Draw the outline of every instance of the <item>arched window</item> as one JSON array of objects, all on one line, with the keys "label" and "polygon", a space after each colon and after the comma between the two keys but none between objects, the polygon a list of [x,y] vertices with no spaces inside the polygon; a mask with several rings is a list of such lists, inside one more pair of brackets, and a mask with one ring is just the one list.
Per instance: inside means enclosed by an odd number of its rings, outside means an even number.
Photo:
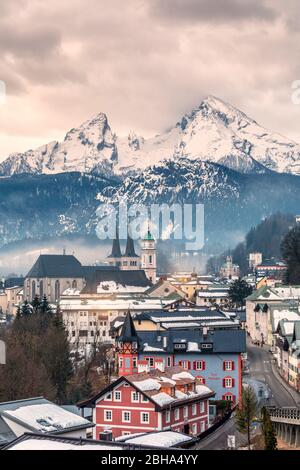
[{"label": "arched window", "polygon": [[72,288],[75,289],[77,289],[77,281],[75,280],[73,280],[72,284]]},{"label": "arched window", "polygon": [[60,295],[60,284],[59,280],[56,280],[55,283],[55,300],[57,301],[59,299]]},{"label": "arched window", "polygon": [[36,294],[36,283],[33,279],[32,284],[32,294],[31,296],[33,300]]},{"label": "arched window", "polygon": [[42,298],[44,294],[43,283],[43,282],[41,279],[39,283],[39,287],[40,297]]}]

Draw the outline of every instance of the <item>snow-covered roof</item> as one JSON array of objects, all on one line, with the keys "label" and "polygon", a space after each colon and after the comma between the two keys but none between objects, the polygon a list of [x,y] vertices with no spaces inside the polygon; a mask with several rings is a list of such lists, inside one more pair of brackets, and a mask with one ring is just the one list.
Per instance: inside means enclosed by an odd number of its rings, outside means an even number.
[{"label": "snow-covered roof", "polygon": [[82,443],[79,445],[75,443],[69,442],[60,442],[56,440],[31,438],[29,439],[22,440],[11,446],[8,450],[47,450],[51,451],[66,450],[73,450],[77,451],[86,450],[97,450],[95,451],[104,450],[123,450],[123,447],[117,446],[109,445],[109,443],[104,444],[99,442],[99,445],[93,444]]},{"label": "snow-covered roof", "polygon": [[147,445],[156,446],[167,447],[171,447],[193,440],[192,436],[185,435],[177,432],[171,431],[165,431],[161,432],[153,432],[145,434],[146,433],[135,435],[123,436],[120,438],[116,438],[116,441],[125,441],[131,444]]},{"label": "snow-covered roof", "polygon": [[[212,393],[212,390],[203,385],[198,385],[196,379],[192,374],[177,367],[178,368],[167,368],[165,373],[158,371],[153,371],[147,374],[139,374],[134,376],[135,380],[131,382],[136,388],[143,392],[150,392],[151,399],[157,404],[162,407],[181,400],[186,400],[203,396]],[[195,383],[195,388],[192,390],[190,389],[184,392],[176,387],[178,381],[179,385]],[[175,387],[175,395],[169,394],[165,388],[168,384],[173,387]],[[142,380],[137,380],[140,376]]]},{"label": "snow-covered roof", "polygon": [[29,429],[44,433],[60,432],[79,427],[92,427],[94,424],[78,415],[64,409],[55,404],[43,399],[39,399],[26,400],[1,404],[0,409],[0,413],[5,420],[11,420],[15,421]]}]

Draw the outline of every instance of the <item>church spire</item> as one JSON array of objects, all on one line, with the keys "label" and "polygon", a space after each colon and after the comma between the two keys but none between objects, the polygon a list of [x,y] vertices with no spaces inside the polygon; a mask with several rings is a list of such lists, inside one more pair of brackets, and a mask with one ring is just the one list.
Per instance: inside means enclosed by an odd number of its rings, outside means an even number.
[{"label": "church spire", "polygon": [[135,253],[134,242],[129,233],[129,231],[127,237],[126,249],[124,255],[124,257],[137,257],[139,256]]},{"label": "church spire", "polygon": [[111,255],[110,253],[109,258],[121,258],[122,254],[121,253],[119,237],[118,229],[116,232],[116,237],[113,241],[112,250]]}]

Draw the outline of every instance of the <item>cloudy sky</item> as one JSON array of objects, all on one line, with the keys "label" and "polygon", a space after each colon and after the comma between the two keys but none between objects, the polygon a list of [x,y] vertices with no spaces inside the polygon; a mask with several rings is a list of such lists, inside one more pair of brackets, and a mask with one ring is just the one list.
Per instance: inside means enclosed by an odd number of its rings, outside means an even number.
[{"label": "cloudy sky", "polygon": [[107,113],[112,130],[121,136],[133,129],[147,136],[161,131],[177,122],[184,113],[197,106],[206,95],[213,94],[236,106],[264,125],[300,142],[300,107],[291,102],[291,85],[294,80],[300,80],[300,23],[299,2],[294,0],[61,0],[0,0],[0,78],[7,86],[7,104],[0,104],[0,161],[12,152],[25,150],[64,136],[65,132],[101,111]]}]

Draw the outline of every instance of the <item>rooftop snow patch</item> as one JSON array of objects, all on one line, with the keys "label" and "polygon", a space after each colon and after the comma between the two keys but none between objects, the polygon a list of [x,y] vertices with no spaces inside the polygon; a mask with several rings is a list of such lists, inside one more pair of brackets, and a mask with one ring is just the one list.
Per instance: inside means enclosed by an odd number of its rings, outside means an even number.
[{"label": "rooftop snow patch", "polygon": [[14,410],[6,410],[5,414],[17,419],[23,422],[25,426],[29,426],[41,432],[52,432],[80,426],[88,425],[92,426],[92,423],[85,419],[58,406],[50,403],[48,404],[39,404],[26,406],[22,406]]}]

